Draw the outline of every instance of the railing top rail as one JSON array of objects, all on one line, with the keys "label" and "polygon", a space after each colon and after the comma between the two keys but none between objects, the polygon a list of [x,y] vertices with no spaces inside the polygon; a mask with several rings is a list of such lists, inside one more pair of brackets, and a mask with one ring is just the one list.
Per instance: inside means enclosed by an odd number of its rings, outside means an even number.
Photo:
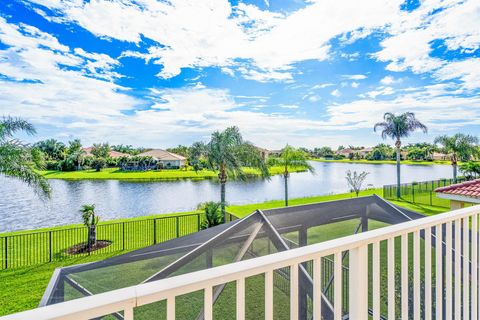
[{"label": "railing top rail", "polygon": [[475,206],[419,219],[366,232],[282,252],[199,271],[121,289],[45,307],[8,316],[2,319],[7,320],[32,318],[39,319],[67,319],[92,318],[121,310],[127,307],[139,306],[163,300],[167,298],[184,294],[244,278],[264,273],[267,271],[281,268],[330,255],[334,253],[349,250],[392,238],[470,216],[480,212],[480,206]]}]

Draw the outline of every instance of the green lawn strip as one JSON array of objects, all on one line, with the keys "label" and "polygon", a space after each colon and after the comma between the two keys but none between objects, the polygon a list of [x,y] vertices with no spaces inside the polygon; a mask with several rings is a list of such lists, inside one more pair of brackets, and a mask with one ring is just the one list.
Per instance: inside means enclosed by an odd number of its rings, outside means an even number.
[{"label": "green lawn strip", "polygon": [[[99,172],[92,170],[86,170],[66,172],[60,171],[40,171],[41,174],[48,179],[81,180],[119,180],[142,181],[170,180],[183,179],[205,179],[216,178],[218,174],[215,172],[207,170],[201,170],[197,172],[191,169],[170,169],[146,171],[123,171],[117,168],[106,168]],[[258,169],[250,168],[244,168],[244,171],[247,176],[260,176],[260,172]],[[269,172],[273,175],[284,173],[284,168],[279,166],[269,167]],[[305,171],[305,167],[289,168],[289,172],[298,172]]]},{"label": "green lawn strip", "polygon": [[[312,158],[308,160],[320,162],[348,163],[371,164],[396,164],[396,160],[368,160],[364,159],[356,160],[345,159],[335,160],[330,160],[314,158]],[[410,165],[449,165],[452,163],[449,161],[442,161],[438,160],[434,161],[422,161],[408,160],[404,160],[400,162],[402,163],[400,164]]]}]

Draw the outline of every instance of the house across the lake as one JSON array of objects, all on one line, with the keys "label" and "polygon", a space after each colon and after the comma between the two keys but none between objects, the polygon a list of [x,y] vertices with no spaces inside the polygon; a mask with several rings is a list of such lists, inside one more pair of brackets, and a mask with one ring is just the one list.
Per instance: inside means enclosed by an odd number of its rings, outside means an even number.
[{"label": "house across the lake", "polygon": [[180,155],[160,149],[154,149],[138,154],[138,156],[148,157],[152,157],[153,159],[157,161],[157,167],[171,169],[184,167],[186,164],[186,158]]},{"label": "house across the lake", "polygon": [[[122,157],[129,157],[130,155],[125,153],[119,152],[112,150],[110,150],[109,153],[109,157],[114,159]],[[92,152],[93,147],[85,147],[87,148],[82,148],[83,151],[85,151],[85,155],[88,156],[93,156]]]},{"label": "house across the lake", "polygon": [[452,210],[463,208],[467,206],[475,205],[480,204],[480,179],[468,181],[461,183],[439,188],[435,189],[437,197],[451,200],[450,201],[450,205]]}]

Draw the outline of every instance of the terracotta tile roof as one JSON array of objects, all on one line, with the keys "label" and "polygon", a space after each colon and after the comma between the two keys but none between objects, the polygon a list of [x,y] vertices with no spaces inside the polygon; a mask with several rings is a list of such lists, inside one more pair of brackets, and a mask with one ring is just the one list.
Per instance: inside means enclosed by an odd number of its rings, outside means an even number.
[{"label": "terracotta tile roof", "polygon": [[435,189],[435,192],[447,194],[465,196],[465,197],[480,198],[480,179],[476,179],[478,180],[474,180],[461,183],[448,186]]},{"label": "terracotta tile roof", "polygon": [[160,149],[153,149],[139,154],[139,156],[150,156],[158,160],[170,161],[174,161],[178,160],[182,161],[186,160],[186,158],[180,155],[173,153]]}]

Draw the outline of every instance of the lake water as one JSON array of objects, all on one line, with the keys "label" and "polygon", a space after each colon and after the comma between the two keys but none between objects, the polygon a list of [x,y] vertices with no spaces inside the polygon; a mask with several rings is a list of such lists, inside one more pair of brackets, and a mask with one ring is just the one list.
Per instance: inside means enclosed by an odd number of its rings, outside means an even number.
[{"label": "lake water", "polygon": [[[4,231],[36,228],[82,222],[78,211],[82,204],[95,203],[98,212],[103,220],[126,217],[135,217],[145,215],[193,210],[201,202],[219,199],[219,183],[215,180],[193,181],[189,180],[154,182],[128,182],[112,180],[100,181],[89,180],[79,181],[49,180],[53,190],[52,199],[43,202],[24,184],[12,179],[0,177],[0,232]],[[369,172],[365,185],[380,187],[386,184],[394,184],[396,180],[396,165],[383,165],[311,162],[317,172],[313,175],[307,172],[291,174],[289,181],[290,198],[346,192],[350,191],[344,178],[347,170],[365,171]],[[231,180],[227,184],[227,201],[231,204],[245,204],[283,198],[284,192],[283,176],[277,175],[268,180],[254,179],[244,182]],[[446,165],[425,166],[413,165],[402,165],[402,182],[421,181],[452,177],[451,167]]]}]

